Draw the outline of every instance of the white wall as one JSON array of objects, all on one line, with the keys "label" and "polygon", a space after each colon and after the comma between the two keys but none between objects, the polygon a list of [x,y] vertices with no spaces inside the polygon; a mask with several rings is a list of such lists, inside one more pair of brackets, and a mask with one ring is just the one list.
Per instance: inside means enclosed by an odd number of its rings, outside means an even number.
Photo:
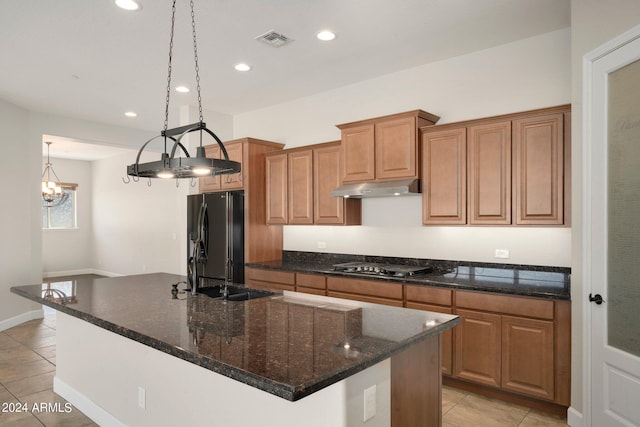
[{"label": "white wall", "polygon": [[[234,137],[250,136],[285,143],[287,148],[340,139],[336,124],[421,108],[441,117],[440,123],[451,122],[571,103],[571,72],[570,29],[565,29],[501,46],[387,75],[323,93],[236,116],[234,123]],[[359,253],[394,256],[495,262],[494,249],[510,249],[510,263],[564,266],[571,265],[571,230],[567,228],[455,227],[425,227],[421,225],[419,199],[393,199],[363,200],[363,227],[311,227],[285,226],[284,247],[288,250],[317,251],[318,240],[326,242],[326,252]]]},{"label": "white wall", "polygon": [[[186,246],[186,226],[180,227],[186,215],[186,196],[188,192],[188,181],[182,181],[176,189],[175,180],[162,180],[154,179],[148,187],[148,179],[142,179],[138,182],[123,183],[122,177],[126,176],[126,166],[134,162],[135,157],[129,154],[125,154],[93,162],[93,266],[100,272],[119,275],[158,272],[180,274],[186,271],[184,259],[180,254],[182,246]],[[157,160],[157,154],[143,154],[142,161]]]},{"label": "white wall", "polygon": [[572,9],[571,15],[572,25],[571,33],[573,70],[572,74],[573,102],[572,127],[572,164],[573,168],[572,185],[573,202],[572,217],[574,232],[572,238],[572,350],[572,399],[570,416],[574,426],[580,425],[582,410],[589,410],[590,395],[583,393],[583,318],[584,314],[583,306],[587,297],[583,290],[582,235],[583,220],[582,211],[582,158],[583,154],[582,143],[582,119],[583,97],[582,61],[584,55],[636,25],[640,22],[640,2],[633,0],[609,0],[605,2],[594,0],[571,1]]},{"label": "white wall", "polygon": [[79,184],[76,191],[77,215],[77,229],[42,229],[42,274],[49,277],[75,273],[79,271],[89,272],[93,267],[92,230],[92,163],[87,161],[52,158],[51,162],[56,173],[63,182]]},{"label": "white wall", "polygon": [[39,190],[41,151],[31,160],[35,146],[39,151],[41,142],[32,145],[28,138],[29,115],[27,111],[0,99],[0,129],[2,133],[0,144],[2,151],[3,164],[0,170],[0,182],[5,182],[2,201],[0,204],[0,330],[6,329],[38,315],[39,306],[9,292],[10,286],[37,282],[41,273],[40,230]]}]

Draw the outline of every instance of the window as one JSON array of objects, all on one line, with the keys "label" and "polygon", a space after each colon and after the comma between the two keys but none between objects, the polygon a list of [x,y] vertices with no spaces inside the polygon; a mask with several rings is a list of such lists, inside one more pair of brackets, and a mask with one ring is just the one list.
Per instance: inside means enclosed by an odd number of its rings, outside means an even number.
[{"label": "window", "polygon": [[61,184],[63,195],[62,203],[52,206],[47,206],[47,203],[43,201],[42,206],[42,229],[72,229],[77,228],[76,194],[77,184],[63,183]]}]

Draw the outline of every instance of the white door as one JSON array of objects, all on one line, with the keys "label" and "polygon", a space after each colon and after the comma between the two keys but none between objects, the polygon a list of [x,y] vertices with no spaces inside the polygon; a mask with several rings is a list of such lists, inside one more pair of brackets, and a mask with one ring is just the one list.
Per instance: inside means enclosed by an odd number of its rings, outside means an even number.
[{"label": "white door", "polygon": [[640,26],[585,57],[585,94],[584,136],[585,146],[584,185],[585,191],[584,256],[585,294],[591,298],[586,308],[587,334],[590,326],[590,379],[585,377],[585,383],[591,384],[591,405],[584,408],[586,424],[594,426],[640,426]]}]

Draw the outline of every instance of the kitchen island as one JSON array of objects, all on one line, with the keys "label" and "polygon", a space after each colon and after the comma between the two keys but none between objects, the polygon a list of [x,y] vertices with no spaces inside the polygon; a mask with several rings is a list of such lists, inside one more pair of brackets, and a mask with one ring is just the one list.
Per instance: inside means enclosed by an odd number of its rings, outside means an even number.
[{"label": "kitchen island", "polygon": [[370,426],[439,425],[441,417],[440,334],[460,322],[456,316],[289,292],[241,302],[227,302],[185,292],[171,293],[171,285],[184,281],[182,276],[158,273],[134,276],[94,279],[13,287],[12,292],[58,310],[57,331],[57,367],[54,390],[102,425],[272,425],[343,426],[364,425]]}]

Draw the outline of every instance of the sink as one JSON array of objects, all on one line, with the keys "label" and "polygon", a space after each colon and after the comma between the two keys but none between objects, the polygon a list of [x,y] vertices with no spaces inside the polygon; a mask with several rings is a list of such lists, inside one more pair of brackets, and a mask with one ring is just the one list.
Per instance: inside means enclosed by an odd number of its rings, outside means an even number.
[{"label": "sink", "polygon": [[[233,285],[227,285],[228,294],[226,300],[231,301],[243,301],[271,296],[275,293],[269,291],[252,289]],[[224,288],[224,285],[214,285],[216,286],[205,287],[198,289],[197,293],[208,296],[208,297],[219,300],[224,300],[223,292]]]}]

